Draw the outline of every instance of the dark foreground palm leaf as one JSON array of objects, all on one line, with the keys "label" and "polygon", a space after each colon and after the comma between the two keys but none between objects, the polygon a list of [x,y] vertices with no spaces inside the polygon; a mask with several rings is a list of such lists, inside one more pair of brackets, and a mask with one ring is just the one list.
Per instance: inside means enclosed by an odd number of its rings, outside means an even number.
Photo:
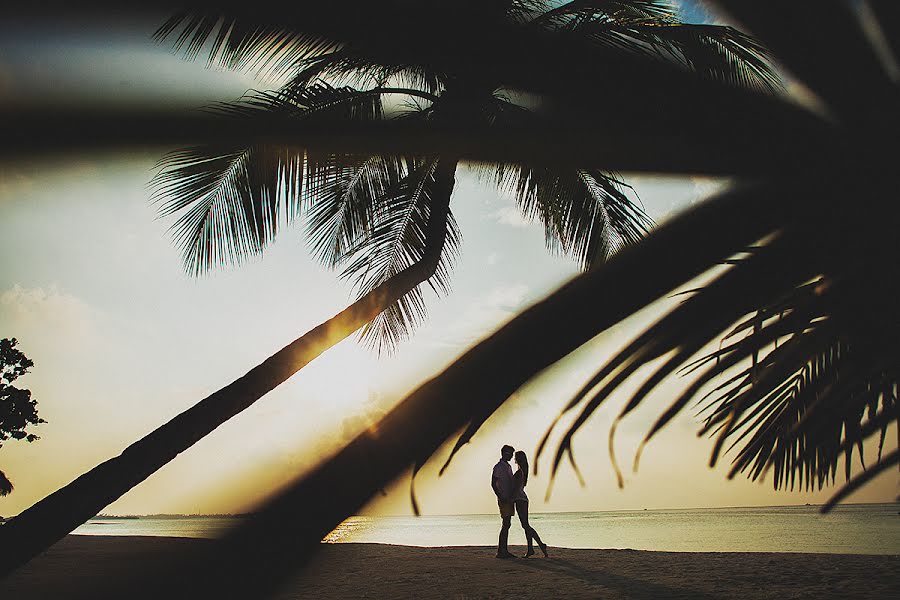
[{"label": "dark foreground palm leaf", "polygon": [[[667,357],[620,412],[616,423],[638,406],[664,379],[681,370],[691,373],[690,385],[656,421],[646,436],[644,444],[692,401],[700,400],[705,422],[701,432],[717,435],[710,464],[716,462],[726,442],[736,453],[729,476],[745,471],[754,480],[773,470],[774,487],[821,487],[834,480],[840,461],[849,480],[854,446],[862,460],[863,443],[879,431],[878,458],[880,462],[887,427],[897,420],[897,384],[900,377],[900,354],[890,340],[900,332],[897,308],[876,298],[893,294],[900,272],[871,259],[870,252],[890,252],[871,243],[861,250],[846,248],[838,232],[864,224],[841,212],[786,229],[679,306],[606,364],[563,410],[582,409],[562,438],[553,462],[553,471],[572,448],[572,437],[619,385],[648,363]],[[703,349],[725,337],[727,345],[705,355]],[[817,240],[825,232],[834,237],[832,241]],[[874,309],[879,318],[873,321],[867,314]]]}]

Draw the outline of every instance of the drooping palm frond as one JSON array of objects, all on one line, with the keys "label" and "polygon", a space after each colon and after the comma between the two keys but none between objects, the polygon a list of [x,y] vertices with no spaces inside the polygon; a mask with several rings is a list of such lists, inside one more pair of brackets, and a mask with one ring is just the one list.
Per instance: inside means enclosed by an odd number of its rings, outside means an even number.
[{"label": "drooping palm frond", "polygon": [[[885,48],[883,53],[876,50],[878,43],[864,24],[860,12],[863,4],[876,5],[880,0],[864,3],[842,2],[828,2],[816,7],[815,14],[803,3],[783,3],[767,0],[750,4],[739,0],[714,0],[716,4],[758,37],[778,59],[779,63],[802,82],[823,104],[845,131],[864,136],[895,131],[898,95],[896,72],[898,57]],[[897,21],[888,19],[882,23],[889,27]],[[794,25],[807,22],[807,26]]]},{"label": "drooping palm frond", "polygon": [[[868,437],[880,432],[876,462],[881,460],[888,426],[897,421],[897,385],[900,380],[900,370],[896,365],[882,364],[871,367],[859,364],[852,348],[837,342],[829,345],[820,341],[821,350],[807,356],[788,377],[762,390],[756,390],[752,398],[742,395],[752,387],[750,366],[738,375],[743,378],[719,396],[707,400],[713,412],[706,420],[704,430],[716,431],[727,427],[726,440],[731,442],[730,450],[744,442],[735,455],[729,477],[746,472],[753,481],[764,476],[771,470],[774,488],[822,489],[826,485],[835,483],[839,463],[843,460],[845,480],[850,480],[854,449],[858,450],[859,465],[865,470],[864,445]],[[778,366],[777,361],[785,355],[772,351],[756,366],[762,374]],[[740,412],[745,413],[739,420],[729,416]],[[746,402],[746,407],[739,407],[736,402]]]},{"label": "drooping palm frond", "polygon": [[635,28],[635,33],[644,35],[659,51],[671,56],[676,62],[707,78],[765,92],[775,92],[784,89],[781,77],[774,68],[769,50],[754,38],[730,26],[679,23],[668,25],[645,25]]},{"label": "drooping palm frond", "polygon": [[445,85],[445,75],[431,66],[427,60],[413,60],[408,52],[394,58],[385,55],[373,56],[373,47],[384,48],[389,56],[404,41],[394,36],[375,36],[367,40],[340,41],[322,32],[312,34],[303,28],[305,12],[316,13],[315,7],[306,7],[297,14],[278,23],[254,17],[241,10],[212,8],[182,11],[169,18],[153,35],[159,41],[171,39],[175,50],[183,52],[187,59],[195,59],[201,52],[207,54],[208,63],[284,81],[283,90],[298,90],[320,80],[355,87],[370,87],[390,81],[437,94]]},{"label": "drooping palm frond", "polygon": [[546,12],[548,4],[547,0],[510,0],[506,5],[506,16],[512,23],[523,24],[533,22],[538,16]]},{"label": "drooping palm frond", "polygon": [[154,37],[161,41],[174,37],[173,46],[176,51],[183,51],[187,59],[194,59],[204,51],[208,54],[208,63],[239,70],[249,70],[275,77],[281,77],[294,71],[298,62],[306,58],[335,51],[341,44],[323,35],[312,33],[302,33],[292,28],[269,24],[261,24],[221,10],[182,10],[173,15],[155,32]]},{"label": "drooping palm frond", "polygon": [[162,169],[152,180],[154,200],[160,204],[159,215],[163,217],[180,214],[170,231],[181,252],[185,270],[196,276],[219,264],[237,264],[260,252],[273,240],[285,218],[289,219],[296,213],[294,200],[302,177],[302,157],[291,151],[264,145],[254,145],[249,147],[200,146],[171,152],[161,161]]},{"label": "drooping palm frond", "polygon": [[[582,268],[586,269],[601,263],[625,246],[641,239],[652,226],[652,221],[637,202],[634,189],[614,174],[595,169],[570,168],[516,163],[485,163],[480,165],[479,174],[485,179],[513,196],[524,217],[538,221],[544,225],[547,248],[573,256]],[[496,94],[486,111],[491,125],[527,128],[535,119],[532,112],[502,96]]]},{"label": "drooping palm frond", "polygon": [[354,244],[371,235],[378,204],[385,195],[407,176],[407,164],[402,158],[382,155],[361,156],[311,152],[311,170],[308,181],[306,209],[308,213],[307,231],[312,252],[330,267],[338,266],[346,261]]},{"label": "drooping palm frond", "polygon": [[[441,217],[435,214],[435,173],[441,157],[406,160],[405,176],[379,196],[369,228],[354,239],[346,249],[342,259],[346,264],[341,276],[353,279],[359,296],[364,295],[423,259],[428,249],[428,227],[431,219]],[[416,287],[398,300],[362,329],[361,338],[380,352],[394,348],[421,322],[425,315],[424,297],[420,286]],[[448,212],[446,219],[446,234],[434,272],[428,281],[432,288],[443,293],[449,292],[450,272],[461,241],[460,233],[452,213]]]},{"label": "drooping palm frond", "polygon": [[[688,369],[693,379],[648,431],[644,444],[717,379],[725,379],[700,398],[708,414],[702,431],[716,435],[711,461],[714,465],[728,440],[736,452],[730,477],[742,471],[755,480],[773,468],[775,489],[797,485],[809,488],[833,481],[840,461],[844,461],[845,477],[850,480],[853,446],[862,454],[865,439],[881,430],[882,441],[888,425],[898,421],[896,393],[900,370],[900,352],[893,341],[900,332],[900,313],[893,299],[900,284],[900,272],[890,254],[889,232],[900,218],[895,209],[882,212],[883,223],[874,226],[858,213],[831,205],[821,214],[781,223],[778,232],[747,258],[732,262],[727,271],[685,301],[603,366],[562,411],[581,408],[559,443],[552,463],[554,472],[572,448],[573,436],[607,399],[641,367],[666,357],[629,400],[614,423],[633,411],[660,383],[681,369]],[[874,238],[847,246],[846,234],[866,229]],[[702,351],[720,339],[742,335],[739,339],[705,356]],[[883,469],[894,457],[881,457],[881,441],[875,469]],[[610,432],[611,453],[615,425]]]},{"label": "drooping palm frond", "polygon": [[[291,222],[299,213],[306,188],[321,189],[323,181],[344,176],[347,165],[328,154],[305,153],[295,148],[256,143],[249,146],[239,144],[195,147],[170,152],[160,162],[160,170],[151,181],[152,199],[159,204],[161,217],[180,215],[172,227],[172,233],[181,251],[185,269],[192,274],[200,274],[219,264],[236,264],[260,253],[276,236],[282,223]],[[313,119],[320,123],[374,121],[383,118],[380,93],[319,84],[287,93],[256,93],[237,103],[216,105],[212,111],[228,119],[254,119],[258,121],[272,118]],[[366,180],[367,171],[357,179]]]},{"label": "drooping palm frond", "polygon": [[525,218],[537,220],[543,224],[548,248],[573,256],[584,269],[599,265],[625,246],[641,239],[653,224],[642,208],[623,190],[632,188],[609,174],[596,170],[592,171],[516,164],[496,164],[483,167],[501,188],[511,192]]},{"label": "drooping palm frond", "polygon": [[549,11],[535,21],[543,26],[572,35],[584,36],[599,44],[674,63],[689,69],[703,77],[765,92],[771,92],[782,89],[781,80],[773,65],[767,49],[752,37],[730,26],[681,23],[673,4],[668,2],[614,2],[603,0],[576,1],[565,4]]},{"label": "drooping palm frond", "polygon": [[650,21],[673,21],[678,15],[674,4],[666,0],[641,0],[633,1],[611,0],[574,0],[562,3],[542,2],[544,11],[532,21],[542,26],[564,30],[573,30],[587,23],[597,22],[646,23]]}]

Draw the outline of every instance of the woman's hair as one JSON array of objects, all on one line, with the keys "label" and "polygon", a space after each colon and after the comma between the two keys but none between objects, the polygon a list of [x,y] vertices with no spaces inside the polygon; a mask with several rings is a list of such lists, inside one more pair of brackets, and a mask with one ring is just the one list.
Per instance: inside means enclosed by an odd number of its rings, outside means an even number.
[{"label": "woman's hair", "polygon": [[523,487],[526,483],[527,485],[529,467],[527,458],[525,452],[520,450],[515,453],[515,461],[523,475]]}]

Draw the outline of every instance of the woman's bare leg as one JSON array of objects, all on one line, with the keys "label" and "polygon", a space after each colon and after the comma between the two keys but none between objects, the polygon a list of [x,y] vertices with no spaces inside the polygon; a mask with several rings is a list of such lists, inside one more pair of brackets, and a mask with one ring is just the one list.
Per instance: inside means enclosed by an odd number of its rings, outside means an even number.
[{"label": "woman's bare leg", "polygon": [[528,518],[528,501],[516,501],[516,511],[519,517],[520,523],[526,535],[527,545],[527,555],[531,556],[534,552],[533,547],[533,540],[535,536],[535,532],[530,526]]},{"label": "woman's bare leg", "polygon": [[533,545],[533,541],[536,541],[546,558],[547,554],[546,546],[542,541],[535,529],[530,526],[528,518],[528,501],[516,501],[516,511],[519,516],[520,523],[526,534],[527,544],[528,549],[526,556],[530,556],[534,554]]}]

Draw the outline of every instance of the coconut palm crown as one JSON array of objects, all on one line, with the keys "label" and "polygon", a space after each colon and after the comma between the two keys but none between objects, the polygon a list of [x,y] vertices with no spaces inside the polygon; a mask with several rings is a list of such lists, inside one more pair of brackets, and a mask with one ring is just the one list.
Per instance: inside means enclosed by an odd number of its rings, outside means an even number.
[{"label": "coconut palm crown", "polygon": [[[304,215],[313,253],[329,266],[342,268],[342,276],[352,279],[361,297],[423,259],[429,250],[440,256],[433,270],[421,278],[445,293],[462,236],[448,208],[440,232],[429,241],[428,222],[444,214],[435,207],[449,204],[452,187],[438,193],[436,172],[456,172],[458,157],[444,155],[339,154],[257,144],[189,147],[166,155],[152,185],[163,216],[178,215],[172,229],[187,271],[196,275],[222,263],[237,263],[262,251],[284,224]],[[403,119],[443,125],[528,127],[541,107],[509,90],[463,55],[440,63],[412,61],[408,53],[396,52],[397,41],[377,37],[338,43],[323,36],[303,34],[284,26],[248,27],[238,19],[185,12],[175,15],[156,32],[159,39],[174,38],[174,46],[194,58],[204,49],[212,63],[276,77],[284,82],[277,91],[254,92],[237,102],[211,107],[216,114],[235,119],[295,118],[319,123]],[[519,1],[480,3],[481,32],[489,35],[491,22],[586,39],[676,63],[708,77],[756,89],[773,90],[779,85],[760,45],[732,28],[679,23],[673,5],[658,1],[602,2]],[[523,216],[542,223],[548,248],[573,256],[584,270],[596,265],[643,236],[652,222],[634,200],[633,190],[614,173],[598,169],[502,163],[479,164],[482,176],[513,194]],[[380,350],[393,348],[426,314],[420,285],[393,300],[362,331],[362,337]],[[439,5],[433,12],[454,21],[453,7]]]}]

